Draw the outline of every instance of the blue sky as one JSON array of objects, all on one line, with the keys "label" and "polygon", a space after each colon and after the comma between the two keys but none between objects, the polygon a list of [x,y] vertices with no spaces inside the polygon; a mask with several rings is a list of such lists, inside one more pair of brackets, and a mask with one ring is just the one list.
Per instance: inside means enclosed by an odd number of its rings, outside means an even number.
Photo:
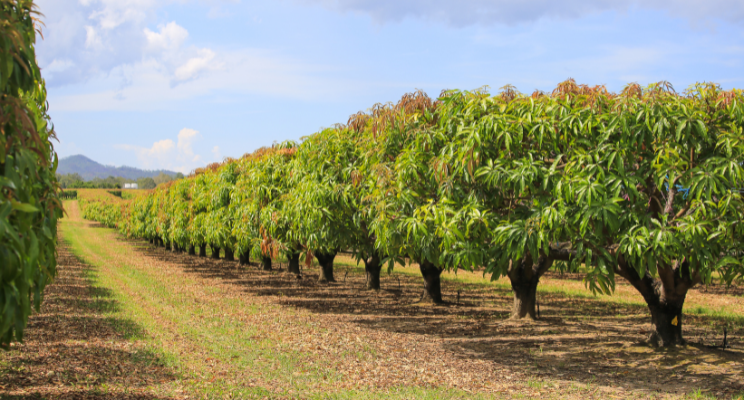
[{"label": "blue sky", "polygon": [[49,94],[50,114],[60,141],[54,145],[60,157],[82,154],[102,163],[153,169],[165,168],[185,172],[227,156],[236,157],[277,141],[302,138],[379,102],[397,101],[404,93],[420,88],[434,97],[443,89],[474,89],[488,84],[493,92],[508,83],[529,94],[536,89],[550,91],[561,81],[571,77],[584,84],[604,84],[614,92],[630,82],[649,83],[667,79],[680,91],[696,81],[714,81],[727,88],[744,86],[744,2],[727,0],[643,0],[521,0],[345,0],[37,0],[46,27],[36,49]]}]

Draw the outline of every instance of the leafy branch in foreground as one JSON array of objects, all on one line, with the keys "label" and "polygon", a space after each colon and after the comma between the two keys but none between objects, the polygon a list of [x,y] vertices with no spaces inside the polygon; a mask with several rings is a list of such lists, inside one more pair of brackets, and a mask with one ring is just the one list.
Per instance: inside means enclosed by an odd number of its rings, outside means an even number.
[{"label": "leafy branch in foreground", "polygon": [[56,276],[56,241],[57,219],[63,215],[55,173],[58,160],[51,141],[55,135],[48,116],[45,84],[36,61],[35,50],[37,12],[32,0],[0,0],[0,73],[0,204],[0,347],[6,348],[14,340],[22,340],[26,323],[32,307],[39,309],[44,288]]}]

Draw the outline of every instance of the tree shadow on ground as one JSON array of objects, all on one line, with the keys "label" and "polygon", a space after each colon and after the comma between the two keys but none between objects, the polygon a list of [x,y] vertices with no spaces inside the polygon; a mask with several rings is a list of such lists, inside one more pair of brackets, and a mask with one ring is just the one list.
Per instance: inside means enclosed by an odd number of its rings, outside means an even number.
[{"label": "tree shadow on ground", "polygon": [[438,340],[455,358],[489,360],[535,379],[538,386],[543,379],[577,382],[586,386],[601,385],[644,393],[691,393],[699,389],[720,397],[730,397],[744,393],[744,346],[737,341],[744,333],[742,327],[730,327],[728,332],[731,348],[725,351],[708,347],[722,342],[722,318],[695,315],[685,316],[685,334],[691,345],[671,350],[656,350],[642,343],[650,332],[650,315],[645,307],[545,292],[539,294],[541,318],[536,321],[509,321],[512,293],[504,287],[444,281],[443,294],[447,304],[436,306],[418,303],[422,292],[422,278],[403,274],[383,275],[381,292],[364,290],[366,279],[362,268],[351,266],[352,260],[340,256],[336,272],[337,283],[319,284],[317,268],[303,269],[301,279],[282,270],[262,271],[256,263],[242,269],[236,262],[196,257],[144,245],[139,250],[155,260],[179,264],[184,270],[202,277],[229,282],[253,295],[270,297],[277,303],[318,313],[350,316],[353,323],[373,329],[424,336],[424,340]]},{"label": "tree shadow on ground", "polygon": [[29,319],[23,344],[13,344],[10,351],[0,354],[0,399],[164,399],[169,397],[150,393],[152,386],[175,381],[176,376],[164,366],[159,356],[147,350],[143,344],[133,340],[144,337],[144,329],[132,320],[113,317],[108,314],[121,308],[109,290],[93,286],[91,268],[74,257],[64,246],[59,246],[58,275],[54,283],[46,289],[41,311],[32,315]]}]

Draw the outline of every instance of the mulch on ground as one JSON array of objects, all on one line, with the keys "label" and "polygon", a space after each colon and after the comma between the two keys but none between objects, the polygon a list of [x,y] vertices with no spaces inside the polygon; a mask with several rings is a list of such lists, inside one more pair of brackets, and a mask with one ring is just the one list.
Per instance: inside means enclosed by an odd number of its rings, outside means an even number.
[{"label": "mulch on ground", "polygon": [[[260,311],[249,316],[239,310],[224,310],[224,321],[247,321],[257,328],[256,343],[268,336],[280,343],[276,350],[292,349],[306,355],[308,368],[326,370],[335,378],[316,382],[314,388],[320,394],[345,389],[384,391],[403,386],[446,387],[507,397],[612,398],[677,398],[693,392],[729,399],[744,392],[744,348],[740,342],[744,332],[740,326],[728,327],[730,348],[726,351],[711,347],[721,343],[724,321],[715,317],[685,316],[685,334],[691,345],[676,349],[656,350],[642,343],[650,328],[648,311],[643,307],[548,293],[539,295],[541,318],[537,321],[513,321],[508,319],[512,299],[509,290],[473,284],[444,282],[445,305],[437,306],[418,303],[422,290],[421,278],[402,274],[383,275],[381,292],[364,290],[365,278],[360,269],[337,266],[335,283],[320,285],[316,268],[304,269],[300,278],[286,272],[280,263],[275,271],[262,271],[256,265],[241,269],[236,262],[206,259],[168,251],[100,229],[101,246],[112,246],[111,254],[167,283],[192,278],[192,286],[174,286],[173,294],[199,294],[205,303],[216,304],[227,299],[240,300],[245,307],[256,306]],[[111,321],[104,312],[118,306],[109,293],[90,284],[91,268],[75,259],[62,244],[60,248],[60,277],[48,290],[41,313],[31,316],[25,342],[0,356],[0,398],[81,398],[148,399],[165,398],[160,389],[178,387],[178,380],[138,338],[142,334],[134,321]],[[269,382],[256,373],[217,363],[215,368],[257,386],[281,388],[282,382]],[[197,347],[201,344],[180,336],[177,345]],[[291,374],[299,377],[309,372],[299,369]],[[204,288],[220,288],[211,296]],[[96,224],[87,223],[89,229],[99,229]],[[70,218],[80,218],[73,209]]]},{"label": "mulch on ground", "polygon": [[[0,399],[162,399],[169,398],[153,393],[152,387],[175,379],[173,374],[162,366],[156,355],[149,352],[137,339],[125,336],[138,333],[136,324],[131,321],[112,320],[104,315],[106,311],[118,306],[107,291],[94,287],[90,282],[91,267],[81,262],[72,255],[61,240],[58,250],[58,277],[46,290],[41,312],[33,314],[29,319],[24,342],[13,344],[10,351],[0,353]],[[115,330],[116,325],[123,326],[128,325],[125,333]]]},{"label": "mulch on ground", "polygon": [[[306,320],[296,314],[283,320],[280,315],[272,328],[281,329],[283,342],[314,355],[320,364],[331,366],[355,385],[361,381],[373,388],[384,388],[399,385],[445,386],[486,393],[534,395],[541,392],[565,393],[567,397],[639,397],[676,396],[697,391],[721,398],[731,398],[744,392],[744,347],[738,341],[744,331],[735,329],[728,331],[730,348],[726,351],[708,347],[722,342],[721,322],[714,318],[691,316],[685,318],[685,332],[691,346],[670,350],[656,350],[643,343],[650,330],[650,316],[644,307],[603,302],[585,298],[571,298],[556,294],[540,294],[541,319],[537,321],[513,321],[508,319],[512,298],[509,291],[468,284],[444,284],[445,297],[449,303],[440,307],[418,303],[422,289],[420,278],[397,274],[382,277],[383,290],[377,292],[364,290],[365,277],[358,269],[342,267],[336,269],[336,283],[319,284],[316,269],[304,269],[301,279],[280,269],[263,272],[258,265],[240,269],[236,262],[198,258],[147,246],[134,240],[141,254],[163,263],[176,264],[186,272],[202,278],[229,291],[242,291],[255,298],[254,302],[265,301],[310,312],[312,318]],[[325,329],[325,334],[319,336],[312,326]]]}]

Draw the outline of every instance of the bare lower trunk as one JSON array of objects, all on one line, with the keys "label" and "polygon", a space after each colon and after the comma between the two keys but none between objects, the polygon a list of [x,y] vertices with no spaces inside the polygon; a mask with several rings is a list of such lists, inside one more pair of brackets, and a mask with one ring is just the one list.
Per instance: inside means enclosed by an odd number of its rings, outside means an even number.
[{"label": "bare lower trunk", "polygon": [[220,258],[220,248],[214,245],[212,245],[212,258],[216,260],[219,260]]},{"label": "bare lower trunk", "polygon": [[648,339],[652,345],[664,347],[686,344],[682,334],[682,311],[687,292],[691,288],[701,280],[698,274],[690,270],[689,262],[678,261],[673,265],[658,264],[657,269],[661,279],[654,279],[647,271],[642,277],[621,255],[616,272],[634,286],[644,298],[651,313],[653,330]]},{"label": "bare lower trunk", "polygon": [[199,257],[207,257],[207,253],[206,251],[207,245],[205,244],[201,244],[199,247]]},{"label": "bare lower trunk", "polygon": [[249,251],[244,251],[239,254],[239,264],[242,265],[249,265],[250,259],[250,255]]},{"label": "bare lower trunk", "polygon": [[421,273],[424,280],[424,290],[421,301],[426,302],[431,302],[437,304],[443,303],[441,292],[441,283],[440,276],[443,270],[427,260],[419,263]]},{"label": "bare lower trunk", "polygon": [[324,283],[335,282],[333,267],[333,262],[338,251],[333,251],[328,253],[320,252],[316,252],[315,256],[320,264],[320,273],[319,282]]},{"label": "bare lower trunk", "polygon": [[366,287],[367,289],[372,290],[380,290],[380,274],[382,266],[380,262],[380,258],[377,253],[373,253],[369,259],[365,259]]},{"label": "bare lower trunk", "polygon": [[649,306],[650,311],[651,311],[653,330],[649,337],[649,342],[656,346],[672,346],[686,344],[682,336],[682,304],[668,303]]},{"label": "bare lower trunk", "polygon": [[272,261],[271,257],[265,256],[263,256],[262,259],[262,268],[264,271],[268,271],[272,270]]},{"label": "bare lower trunk", "polygon": [[296,274],[300,274],[300,265],[299,261],[300,255],[299,251],[288,255],[288,272]]},{"label": "bare lower trunk", "polygon": [[196,255],[195,246],[196,245],[190,244],[188,248],[188,255]]},{"label": "bare lower trunk", "polygon": [[225,247],[225,254],[224,259],[228,261],[234,261],[234,254],[233,250],[228,247]]},{"label": "bare lower trunk", "polygon": [[534,262],[532,257],[528,254],[522,260],[516,261],[512,261],[508,273],[512,288],[514,299],[511,317],[513,319],[536,319],[536,301],[537,288],[540,278],[552,265],[554,259],[546,257],[540,257]]},{"label": "bare lower trunk", "polygon": [[536,292],[538,281],[534,280],[523,284],[515,285],[512,281],[512,288],[514,299],[511,318],[516,319],[536,319]]},{"label": "bare lower trunk", "polygon": [[171,243],[169,242],[165,242],[165,246],[164,244],[165,250],[171,250]]}]

